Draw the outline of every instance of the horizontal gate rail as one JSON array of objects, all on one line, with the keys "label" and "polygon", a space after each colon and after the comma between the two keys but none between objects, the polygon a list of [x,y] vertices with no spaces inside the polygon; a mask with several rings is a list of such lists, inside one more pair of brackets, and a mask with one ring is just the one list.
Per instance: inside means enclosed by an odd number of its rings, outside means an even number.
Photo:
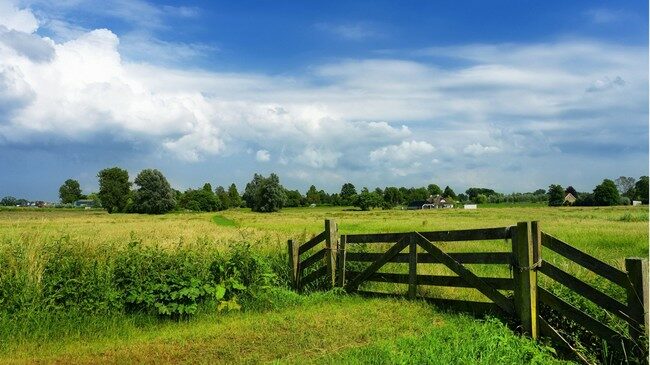
[{"label": "horizontal gate rail", "polygon": [[299,253],[300,254],[302,254],[308,251],[326,239],[325,234],[326,236],[326,232],[321,232],[316,236],[300,246]]},{"label": "horizontal gate rail", "polygon": [[620,318],[627,321],[631,320],[628,314],[628,309],[627,305],[620,302],[572,275],[568,273],[549,262],[543,261],[539,271],[549,277],[589,300],[600,307],[606,309]]},{"label": "horizontal gate rail", "polygon": [[[494,240],[509,239],[511,235],[511,231],[510,227],[498,227],[494,228],[488,228],[461,230],[438,231],[426,232],[418,232],[429,241],[438,242],[468,241],[483,240]],[[406,233],[390,233],[368,234],[353,234],[347,235],[347,244],[364,243],[388,243],[395,242],[408,236],[412,233],[408,232]]]},{"label": "horizontal gate rail", "polygon": [[318,269],[305,276],[301,281],[301,287],[304,287],[310,284],[316,280],[320,278],[325,276],[327,272],[327,266],[323,266]]},{"label": "horizontal gate rail", "polygon": [[542,246],[548,248],[557,253],[587,269],[603,277],[624,288],[629,288],[629,281],[627,273],[624,272],[560,240],[546,233],[542,232],[541,238],[542,240]]},{"label": "horizontal gate rail", "polygon": [[315,253],[313,255],[301,262],[299,269],[300,274],[301,274],[308,268],[317,263],[323,259],[324,259],[327,252],[327,249],[323,248]]},{"label": "horizontal gate rail", "polygon": [[[417,284],[420,285],[469,288],[473,288],[473,285],[469,284],[461,276],[433,275],[417,275]],[[366,281],[385,282],[403,284],[409,284],[409,274],[387,273],[374,273],[367,278]],[[513,279],[509,278],[480,277],[485,283],[499,290],[513,290],[514,286]],[[360,272],[349,271],[348,274],[353,277],[359,275]]]},{"label": "horizontal gate rail", "polygon": [[[510,252],[464,252],[460,253],[449,253],[447,254],[457,261],[464,264],[510,264],[512,255]],[[383,253],[349,252],[347,252],[346,261],[367,262],[376,261]],[[417,263],[441,263],[440,261],[435,259],[431,254],[425,253],[417,253]],[[409,254],[401,253],[387,261],[393,263],[409,263]]]},{"label": "horizontal gate rail", "polygon": [[614,330],[608,326],[600,322],[547,290],[539,286],[538,291],[539,298],[542,303],[557,311],[594,334],[615,346],[622,345],[626,345],[626,348],[631,348],[629,339]]}]

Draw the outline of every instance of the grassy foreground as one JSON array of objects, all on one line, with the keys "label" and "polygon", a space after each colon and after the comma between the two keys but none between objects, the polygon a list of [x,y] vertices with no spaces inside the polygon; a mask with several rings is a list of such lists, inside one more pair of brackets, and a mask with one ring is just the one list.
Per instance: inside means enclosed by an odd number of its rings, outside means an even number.
[{"label": "grassy foreground", "polygon": [[261,363],[271,362],[286,364],[391,364],[402,363],[433,364],[558,363],[550,349],[515,335],[499,321],[494,319],[479,320],[460,315],[442,313],[423,303],[397,300],[380,300],[336,295],[329,293],[293,299],[294,304],[269,312],[236,313],[228,315],[203,314],[185,323],[161,322],[142,327],[126,322],[118,326],[119,333],[108,333],[90,340],[83,336],[72,336],[58,342],[44,343],[23,343],[1,360],[8,363],[64,363],[68,364],[115,363]]},{"label": "grassy foreground", "polygon": [[[333,218],[339,223],[340,233],[427,231],[508,226],[524,220],[541,220],[542,229],[621,269],[626,256],[648,257],[648,207],[576,208],[552,208],[537,206],[482,208],[475,211],[453,210],[419,211],[354,211],[341,208],[310,208],[288,209],[276,214],[256,214],[242,208],[213,214],[177,213],[158,216],[107,214],[101,211],[0,209],[0,363],[190,362],[195,363],[256,363],[260,362],[301,363],[553,363],[552,353],[519,337],[495,320],[477,321],[468,317],[442,313],[422,303],[388,300],[371,300],[331,294],[295,295],[281,288],[286,284],[286,239],[306,240],[323,229],[323,218]],[[221,258],[243,243],[250,245],[253,254],[266,258],[259,262],[235,250],[235,269],[245,272],[237,278],[245,283],[246,290],[233,291],[243,306],[241,312],[216,311],[217,303],[209,298],[217,290],[214,286],[203,292],[203,284],[218,284],[234,259]],[[151,310],[161,302],[147,302],[152,294],[166,298],[165,306],[176,296],[191,296],[196,289],[206,300],[189,320],[159,319]],[[614,297],[624,300],[624,293],[546,251],[542,256]],[[446,251],[508,251],[509,242],[489,241],[443,245]],[[420,294],[439,297],[487,300],[474,289],[420,288]],[[472,268],[479,275],[509,277],[508,268],[474,264]],[[451,274],[439,265],[429,265],[422,273]],[[159,287],[161,281],[182,287],[170,294]],[[618,329],[625,327],[614,318],[596,316]],[[272,282],[279,295],[267,292],[269,274],[277,276]],[[378,285],[378,289],[400,292],[406,288]],[[389,264],[383,270],[400,271],[406,268]],[[186,290],[186,283],[197,278],[204,280]],[[589,302],[572,302],[589,312]],[[130,295],[119,290],[128,287]]]}]

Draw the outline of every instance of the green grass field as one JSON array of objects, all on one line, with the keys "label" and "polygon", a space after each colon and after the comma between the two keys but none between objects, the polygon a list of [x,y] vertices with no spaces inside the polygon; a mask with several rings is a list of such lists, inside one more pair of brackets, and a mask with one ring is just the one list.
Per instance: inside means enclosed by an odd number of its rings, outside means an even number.
[{"label": "green grass field", "polygon": [[[26,282],[32,290],[43,291],[55,268],[47,263],[70,252],[85,259],[60,262],[67,274],[94,272],[90,281],[104,285],[111,270],[87,269],[93,265],[115,266],[112,260],[131,242],[174,252],[182,249],[199,252],[198,258],[208,257],[214,252],[227,252],[234,243],[248,243],[256,254],[276,257],[275,270],[281,270],[286,261],[286,241],[290,238],[303,242],[323,229],[323,219],[336,219],[341,234],[446,230],[506,226],[529,220],[539,220],[543,230],[621,269],[626,256],[648,257],[648,207],[576,208],[551,208],[540,206],[498,206],[469,211],[455,209],[423,211],[377,210],[364,212],[328,207],[287,209],[275,214],[258,214],[242,209],[213,213],[177,213],[160,216],[109,214],[101,211],[0,209],[0,361],[8,363],[166,363],[188,362],[195,363],[434,363],[551,363],[555,362],[552,350],[520,337],[496,320],[479,320],[461,315],[442,312],[423,303],[392,300],[367,299],[334,293],[302,295],[277,287],[238,311],[223,312],[205,304],[189,319],[161,319],[146,313],[127,313],[122,310],[69,310],[78,304],[58,300],[56,306],[41,305],[43,295],[16,288]],[[488,241],[442,245],[446,251],[507,251],[510,243]],[[477,291],[434,288],[420,294],[486,300]],[[588,272],[563,262],[545,251],[544,258],[557,262],[562,268],[597,285],[602,285]],[[476,273],[492,276],[508,276],[508,269],[475,264]],[[56,281],[57,288],[75,284],[72,277]],[[431,265],[429,272],[449,274],[444,269]],[[605,291],[616,297],[624,294],[605,287]],[[385,270],[404,270],[397,263]],[[384,285],[380,290],[405,290]],[[81,287],[92,295],[94,289]]]}]

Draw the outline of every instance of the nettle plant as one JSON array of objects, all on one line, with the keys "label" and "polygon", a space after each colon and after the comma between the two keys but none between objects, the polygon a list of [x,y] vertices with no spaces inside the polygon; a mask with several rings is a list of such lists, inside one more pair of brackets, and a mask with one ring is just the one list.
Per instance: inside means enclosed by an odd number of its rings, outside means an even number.
[{"label": "nettle plant", "polygon": [[140,241],[132,241],[118,256],[115,261],[114,278],[117,289],[121,293],[125,308],[129,312],[151,312],[161,315],[179,317],[196,313],[198,303],[205,300],[221,300],[225,295],[224,288],[216,284],[212,278],[208,269],[209,265],[200,253],[180,247],[175,250],[165,250],[158,247],[143,246]]},{"label": "nettle plant", "polygon": [[200,302],[216,303],[218,310],[241,310],[239,299],[254,296],[255,291],[263,290],[275,283],[275,275],[271,273],[265,260],[254,255],[247,244],[232,245],[227,258],[219,253],[210,255],[205,251],[181,247],[174,250],[166,250],[156,247],[146,246],[134,240],[115,259],[114,278],[117,290],[122,296],[125,308],[129,312],[152,312],[162,316],[183,317],[196,313]]}]

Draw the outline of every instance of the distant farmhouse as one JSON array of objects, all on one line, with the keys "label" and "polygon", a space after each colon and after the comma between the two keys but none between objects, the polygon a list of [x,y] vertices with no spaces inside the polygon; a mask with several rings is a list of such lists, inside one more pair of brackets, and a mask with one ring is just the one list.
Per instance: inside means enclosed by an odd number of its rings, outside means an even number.
[{"label": "distant farmhouse", "polygon": [[80,208],[87,208],[89,209],[94,207],[95,206],[95,202],[94,200],[82,199],[80,200],[78,200],[73,203],[75,207]]},{"label": "distant farmhouse", "polygon": [[572,205],[575,203],[576,199],[576,197],[571,193],[567,193],[564,199],[563,205]]},{"label": "distant farmhouse", "polygon": [[453,202],[439,195],[434,196],[432,195],[426,200],[419,200],[410,202],[406,209],[411,210],[430,209],[453,208],[454,205]]}]

